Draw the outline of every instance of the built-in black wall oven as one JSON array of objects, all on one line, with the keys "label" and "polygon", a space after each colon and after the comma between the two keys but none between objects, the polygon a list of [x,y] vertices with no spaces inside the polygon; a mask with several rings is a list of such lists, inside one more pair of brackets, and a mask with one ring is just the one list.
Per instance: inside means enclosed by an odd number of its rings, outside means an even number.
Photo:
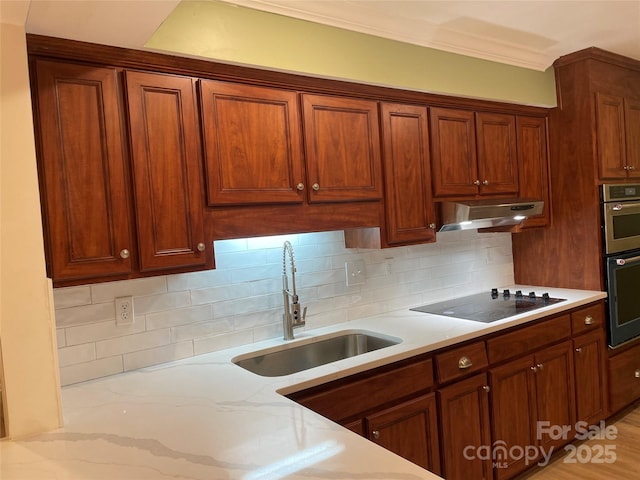
[{"label": "built-in black wall oven", "polygon": [[603,252],[605,283],[608,296],[608,335],[611,348],[640,335],[640,184],[604,184],[601,191],[602,208]]}]

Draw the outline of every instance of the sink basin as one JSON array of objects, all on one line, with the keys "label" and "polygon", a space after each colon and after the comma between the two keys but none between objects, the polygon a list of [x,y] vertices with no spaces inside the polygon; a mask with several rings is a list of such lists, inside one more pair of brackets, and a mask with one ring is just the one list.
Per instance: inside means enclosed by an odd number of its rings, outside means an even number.
[{"label": "sink basin", "polygon": [[294,346],[296,344],[288,344],[282,347],[255,352],[232,359],[233,363],[245,369],[261,376],[274,377],[287,375],[340,360],[380,349],[401,343],[402,339],[366,331],[349,331],[347,332],[339,332],[330,336],[320,337],[312,342]]}]

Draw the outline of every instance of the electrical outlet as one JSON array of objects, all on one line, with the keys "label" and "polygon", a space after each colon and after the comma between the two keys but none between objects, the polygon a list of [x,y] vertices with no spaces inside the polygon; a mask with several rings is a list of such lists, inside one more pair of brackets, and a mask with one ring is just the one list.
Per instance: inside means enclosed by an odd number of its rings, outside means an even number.
[{"label": "electrical outlet", "polygon": [[355,261],[345,262],[346,278],[346,286],[352,286],[365,284],[366,277],[365,270],[364,260],[353,260]]},{"label": "electrical outlet", "polygon": [[115,299],[115,309],[116,325],[122,326],[123,325],[130,325],[134,323],[134,319],[133,300],[131,296],[125,297],[119,297]]}]

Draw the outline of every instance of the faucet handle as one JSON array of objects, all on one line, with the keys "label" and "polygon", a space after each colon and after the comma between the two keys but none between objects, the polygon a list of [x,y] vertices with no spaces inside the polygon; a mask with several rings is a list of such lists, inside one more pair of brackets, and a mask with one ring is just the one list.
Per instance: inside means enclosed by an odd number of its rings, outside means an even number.
[{"label": "faucet handle", "polygon": [[[297,314],[293,316],[293,321],[292,323],[294,328],[301,327],[305,325],[306,324],[305,320],[306,316],[307,308],[306,306],[302,311],[302,315]],[[299,313],[300,304],[296,303],[294,305],[294,311],[298,313]]]}]

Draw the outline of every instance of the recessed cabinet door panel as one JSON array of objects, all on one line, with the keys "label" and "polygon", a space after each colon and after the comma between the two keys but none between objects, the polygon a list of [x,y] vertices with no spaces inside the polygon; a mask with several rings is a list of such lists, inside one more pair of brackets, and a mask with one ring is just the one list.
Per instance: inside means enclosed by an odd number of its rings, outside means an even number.
[{"label": "recessed cabinet door panel", "polygon": [[640,178],[640,100],[625,99],[624,103],[625,115],[626,150],[628,171],[629,178]]},{"label": "recessed cabinet door panel", "polygon": [[36,64],[38,119],[40,129],[39,156],[40,175],[43,180],[42,193],[48,242],[49,267],[53,280],[77,279],[130,273],[132,259],[125,253],[132,248],[130,217],[127,204],[122,128],[117,73],[115,69],[92,67],[38,60]]},{"label": "recessed cabinet door panel", "polygon": [[600,173],[600,178],[607,179],[625,178],[627,170],[624,168],[627,164],[624,130],[624,110],[622,97],[600,93],[596,93],[596,139]]},{"label": "recessed cabinet door panel", "polygon": [[500,194],[505,193],[518,194],[518,167],[516,147],[516,136],[515,117],[511,115],[488,113],[477,113],[477,142],[478,174],[480,182],[480,194]]},{"label": "recessed cabinet door panel", "polygon": [[387,240],[389,244],[413,242],[435,241],[435,230],[429,226],[435,222],[435,213],[431,191],[427,112],[426,107],[385,103],[381,105],[384,167],[385,173],[385,192],[387,223]]},{"label": "recessed cabinet door panel", "polygon": [[546,127],[546,118],[517,116],[516,121],[519,183],[519,198],[526,199],[540,199],[544,201],[544,207],[543,214],[535,217],[527,218],[523,227],[536,227],[548,225],[550,216],[550,206],[548,188],[548,161]]},{"label": "recessed cabinet door panel", "polygon": [[212,205],[260,203],[301,203],[304,199],[305,180],[303,167],[300,120],[296,92],[207,80],[200,80],[204,132],[208,201]]},{"label": "recessed cabinet door panel", "polygon": [[378,123],[377,103],[373,101],[304,94],[303,99],[305,151],[307,164],[310,202],[352,201],[357,200],[376,200],[382,197],[382,175]]},{"label": "recessed cabinet door panel", "polygon": [[436,403],[435,393],[427,395],[399,404],[366,417],[367,431],[368,438],[379,445],[426,469],[438,474],[440,473],[440,467]]},{"label": "recessed cabinet door panel", "polygon": [[576,412],[578,421],[586,421],[589,425],[598,423],[607,416],[606,398],[607,392],[607,386],[605,369],[606,349],[604,331],[596,331],[589,334],[583,335],[573,340],[576,390]]},{"label": "recessed cabinet door panel", "polygon": [[125,72],[130,115],[132,159],[133,163],[135,204],[138,231],[141,271],[158,269],[204,265],[206,254],[198,249],[199,244],[204,245],[203,216],[203,194],[201,186],[201,162],[193,80],[187,77],[131,72]]},{"label": "recessed cabinet door panel", "polygon": [[430,122],[432,138],[432,168],[434,195],[438,196],[447,195],[475,195],[478,191],[478,187],[475,183],[478,179],[476,149],[475,117],[472,111],[450,109],[446,108],[430,108]]}]

